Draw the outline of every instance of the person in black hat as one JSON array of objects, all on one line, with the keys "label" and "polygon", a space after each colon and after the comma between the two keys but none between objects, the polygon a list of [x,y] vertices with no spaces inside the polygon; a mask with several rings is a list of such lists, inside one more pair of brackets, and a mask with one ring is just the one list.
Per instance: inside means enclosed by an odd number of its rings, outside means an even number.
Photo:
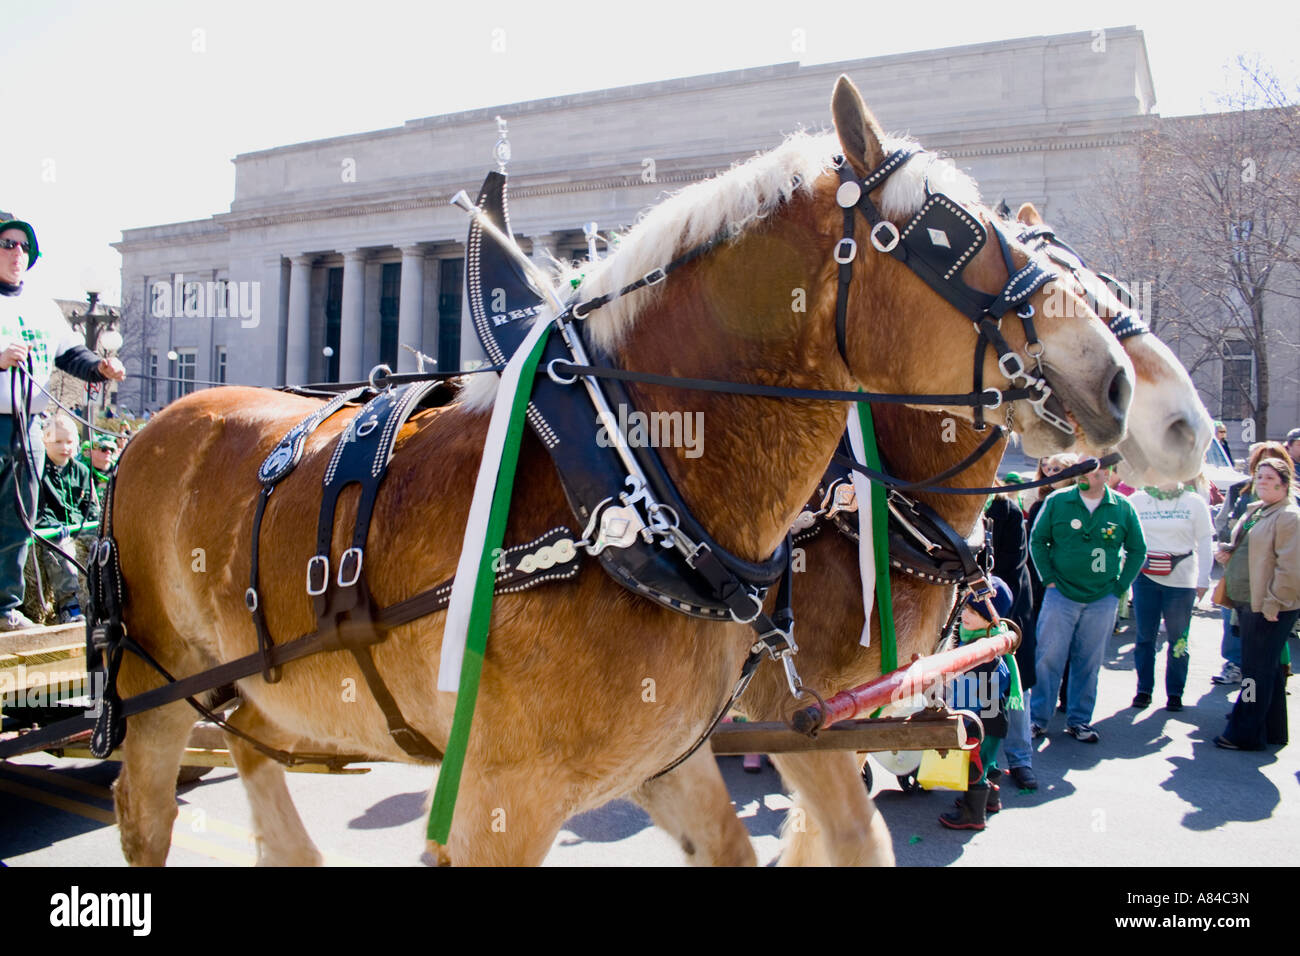
[{"label": "person in black hat", "polygon": [[[18,510],[19,498],[29,519],[34,519],[45,454],[38,414],[49,401],[44,391],[54,367],[89,382],[122,381],[126,371],[116,358],[102,359],[86,347],[53,300],[23,293],[23,277],[41,255],[33,226],[6,212],[0,212],[0,368],[9,374],[0,375],[0,632],[34,626],[20,611],[25,591],[23,570],[30,538]],[[18,368],[27,369],[28,375],[18,373]],[[30,404],[25,397],[30,389]]]}]

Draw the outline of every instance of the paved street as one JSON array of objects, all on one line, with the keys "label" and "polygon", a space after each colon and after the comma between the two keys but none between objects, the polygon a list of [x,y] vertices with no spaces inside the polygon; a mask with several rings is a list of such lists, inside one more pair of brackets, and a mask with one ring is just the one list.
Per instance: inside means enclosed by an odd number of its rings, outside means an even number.
[{"label": "paved street", "polygon": [[[1110,643],[1101,678],[1095,725],[1102,736],[1099,745],[1082,744],[1061,733],[1063,718],[1058,714],[1034,761],[1041,788],[1032,794],[1003,790],[1004,809],[981,834],[943,831],[935,819],[953,800],[944,792],[903,794],[894,778],[876,767],[875,793],[892,833],[898,862],[905,865],[1255,866],[1293,864],[1300,824],[1300,743],[1273,754],[1218,751],[1209,741],[1222,730],[1232,693],[1208,681],[1218,669],[1219,620],[1215,612],[1199,610],[1193,622],[1191,666],[1184,713],[1170,715],[1157,705],[1139,713],[1127,707],[1134,691],[1131,627],[1126,623]],[[122,861],[107,788],[117,767],[34,755],[0,766],[0,860],[10,866],[119,866]],[[289,774],[291,791],[318,845],[332,864],[419,865],[429,771],[416,768],[374,764],[371,773],[351,776]],[[253,861],[247,804],[233,770],[219,769],[181,791],[182,813],[176,827],[170,864],[184,866],[245,865]],[[546,862],[550,866],[631,865],[681,865],[682,852],[633,805],[620,801],[568,821]],[[742,773],[739,758],[723,758],[722,764],[738,811],[748,826],[761,863],[773,863],[779,852],[777,836],[788,801],[771,766],[754,775]],[[1300,726],[1300,705],[1288,698],[1293,735]],[[1163,688],[1163,663],[1158,663],[1156,685]]]}]

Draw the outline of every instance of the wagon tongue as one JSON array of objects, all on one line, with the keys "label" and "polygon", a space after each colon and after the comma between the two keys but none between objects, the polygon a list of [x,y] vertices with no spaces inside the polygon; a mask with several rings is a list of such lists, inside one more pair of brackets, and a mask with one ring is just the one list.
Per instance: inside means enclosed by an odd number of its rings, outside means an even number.
[{"label": "wagon tongue", "polygon": [[[466,289],[474,328],[491,364],[502,365],[509,360],[527,335],[530,318],[544,309],[543,296],[534,289],[517,263],[491,234],[485,233],[476,217],[469,230],[466,264]],[[487,174],[475,204],[503,234],[512,237],[506,203],[506,175],[493,170]]]}]

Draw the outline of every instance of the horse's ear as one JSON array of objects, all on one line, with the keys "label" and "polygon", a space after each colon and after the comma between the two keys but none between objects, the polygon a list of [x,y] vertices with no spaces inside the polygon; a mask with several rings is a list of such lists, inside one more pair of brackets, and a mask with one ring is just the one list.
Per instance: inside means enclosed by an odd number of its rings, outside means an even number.
[{"label": "horse's ear", "polygon": [[1043,225],[1044,221],[1042,217],[1034,205],[1029,202],[1025,202],[1018,210],[1016,216],[1017,220],[1023,224],[1031,226]]},{"label": "horse's ear", "polygon": [[884,133],[873,115],[864,103],[856,87],[847,76],[842,74],[837,81],[832,98],[832,117],[844,154],[860,177],[866,176],[884,161],[883,143]]}]

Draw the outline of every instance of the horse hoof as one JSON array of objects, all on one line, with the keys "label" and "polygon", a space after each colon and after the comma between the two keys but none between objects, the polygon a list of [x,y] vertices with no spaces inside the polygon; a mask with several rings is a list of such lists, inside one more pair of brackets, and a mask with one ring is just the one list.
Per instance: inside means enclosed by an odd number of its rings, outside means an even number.
[{"label": "horse hoof", "polygon": [[426,852],[436,866],[451,866],[452,862],[450,854],[446,847],[429,839],[426,843]]}]

